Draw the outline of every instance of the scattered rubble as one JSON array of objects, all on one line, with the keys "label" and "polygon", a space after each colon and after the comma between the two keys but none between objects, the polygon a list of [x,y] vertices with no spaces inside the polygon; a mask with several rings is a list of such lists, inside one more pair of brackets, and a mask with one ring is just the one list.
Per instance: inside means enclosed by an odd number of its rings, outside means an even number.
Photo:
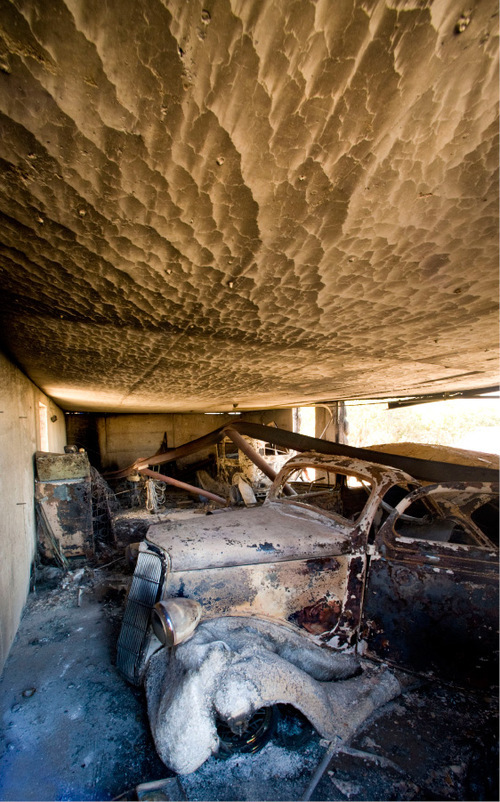
[{"label": "scattered rubble", "polygon": [[[166,779],[169,773],[158,757],[150,733],[143,691],[126,684],[115,668],[115,649],[131,575],[120,561],[113,566],[65,572],[50,565],[41,568],[0,683],[0,716],[2,731],[0,754],[0,799],[47,799],[94,800],[131,799],[135,788],[143,783]],[[357,785],[356,800],[463,800],[498,799],[497,710],[495,696],[463,691],[425,680],[372,715],[352,742],[352,747],[381,758],[380,762],[351,754],[338,753],[318,785],[312,799],[338,800],[347,798],[340,788],[352,793]],[[279,719],[275,734],[259,753],[211,757],[196,771],[179,779],[187,800],[300,800],[325,751],[317,732],[290,716]],[[78,588],[84,589],[80,608],[77,604]],[[383,759],[399,766],[399,772],[391,768]]]}]

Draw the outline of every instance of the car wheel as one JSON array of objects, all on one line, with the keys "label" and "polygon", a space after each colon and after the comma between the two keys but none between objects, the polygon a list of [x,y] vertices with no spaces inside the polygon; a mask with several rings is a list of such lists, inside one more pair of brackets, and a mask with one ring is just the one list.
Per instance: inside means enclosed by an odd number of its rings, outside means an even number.
[{"label": "car wheel", "polygon": [[215,721],[219,738],[219,757],[224,758],[237,752],[248,753],[255,753],[264,747],[272,736],[276,725],[276,711],[274,707],[263,707],[254,713],[249,720],[244,730],[240,733],[234,733],[228,723],[219,718]]}]

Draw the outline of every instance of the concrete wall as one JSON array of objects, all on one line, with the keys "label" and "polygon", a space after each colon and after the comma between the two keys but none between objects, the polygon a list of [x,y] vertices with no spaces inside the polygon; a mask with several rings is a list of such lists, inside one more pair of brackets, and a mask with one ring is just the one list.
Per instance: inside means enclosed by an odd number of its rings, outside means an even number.
[{"label": "concrete wall", "polygon": [[[200,437],[229,422],[241,419],[266,425],[273,421],[280,427],[292,430],[292,410],[268,410],[260,412],[246,413],[240,417],[226,414],[134,414],[104,415],[97,420],[101,463],[103,470],[123,468],[133,463],[137,458],[151,456],[158,450],[166,433],[168,447],[173,448]],[[194,460],[200,459],[200,454],[192,456]]]},{"label": "concrete wall", "polygon": [[[0,589],[0,667],[1,671],[17,629],[29,588],[30,573],[36,544],[34,505],[34,454],[40,447],[39,401],[47,406],[48,415],[48,443],[50,451],[59,452],[64,451],[65,439],[65,422],[63,412],[0,353]],[[58,417],[54,423],[49,420],[54,415]]]}]

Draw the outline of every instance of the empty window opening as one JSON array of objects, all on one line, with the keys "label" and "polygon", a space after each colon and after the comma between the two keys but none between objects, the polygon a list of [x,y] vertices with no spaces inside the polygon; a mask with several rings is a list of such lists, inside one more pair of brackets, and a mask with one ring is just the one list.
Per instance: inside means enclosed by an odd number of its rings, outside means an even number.
[{"label": "empty window opening", "polygon": [[498,505],[493,502],[482,503],[480,498],[477,507],[469,516],[466,510],[462,510],[463,520],[458,507],[448,509],[448,505],[446,498],[440,502],[439,498],[431,497],[417,500],[397,518],[394,528],[395,532],[398,537],[483,547],[489,549],[498,547]]},{"label": "empty window opening", "polygon": [[[346,413],[349,424],[348,444],[357,447],[366,447],[392,443],[408,443],[435,444],[493,454],[500,454],[500,398],[496,396],[485,396],[475,399],[453,399],[400,408],[390,408],[387,401],[346,401]],[[413,451],[412,456],[420,456],[419,452]]]}]

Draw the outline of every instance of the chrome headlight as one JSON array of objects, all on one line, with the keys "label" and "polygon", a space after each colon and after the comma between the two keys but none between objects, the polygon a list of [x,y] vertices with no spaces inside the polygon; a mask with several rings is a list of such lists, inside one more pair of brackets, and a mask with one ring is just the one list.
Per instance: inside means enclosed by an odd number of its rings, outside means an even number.
[{"label": "chrome headlight", "polygon": [[153,607],[151,622],[155,634],[162,644],[171,647],[187,640],[194,632],[201,618],[202,612],[202,606],[197,601],[184,598],[170,598],[159,602]]}]

